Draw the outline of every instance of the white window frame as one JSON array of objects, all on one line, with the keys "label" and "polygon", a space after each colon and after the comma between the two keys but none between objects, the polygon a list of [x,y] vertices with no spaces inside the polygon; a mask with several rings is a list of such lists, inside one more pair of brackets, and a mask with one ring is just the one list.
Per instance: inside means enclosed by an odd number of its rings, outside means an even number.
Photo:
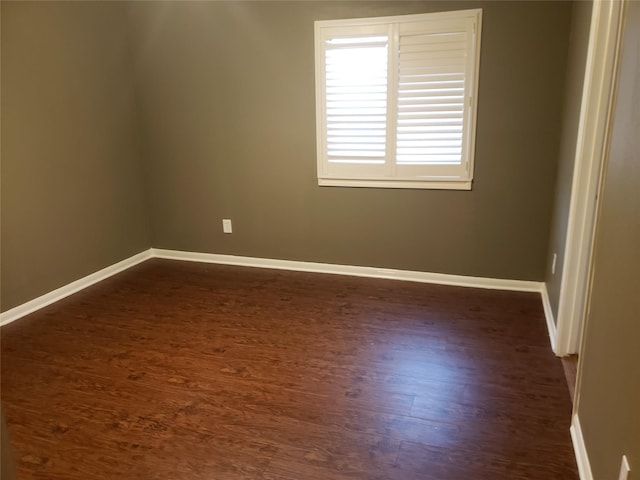
[{"label": "white window frame", "polygon": [[[317,165],[318,185],[326,186],[445,189],[471,190],[474,166],[478,80],[482,15],[482,9],[387,17],[321,21],[315,21],[316,125],[317,133]],[[464,100],[462,120],[461,162],[454,165],[399,163],[396,158],[396,141],[398,98],[398,57],[400,37],[404,35],[450,33],[454,32],[465,33],[464,82]],[[383,165],[367,163],[339,164],[329,161],[327,134],[326,42],[335,38],[360,37],[364,35],[388,35],[387,91],[386,96],[386,145]]]}]

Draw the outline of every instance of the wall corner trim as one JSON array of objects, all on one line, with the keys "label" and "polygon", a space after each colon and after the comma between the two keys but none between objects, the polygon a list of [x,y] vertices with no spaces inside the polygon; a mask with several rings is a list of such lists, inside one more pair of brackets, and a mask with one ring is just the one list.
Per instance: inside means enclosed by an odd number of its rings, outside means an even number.
[{"label": "wall corner trim", "polygon": [[285,260],[251,257],[157,249],[151,249],[153,257],[167,259],[263,268],[279,269],[297,271],[378,278],[466,287],[531,292],[541,292],[544,285],[543,282],[489,278],[393,269],[364,266],[357,266],[310,262]]},{"label": "wall corner trim", "polygon": [[622,24],[624,20],[623,9],[624,3],[619,1],[593,1],[585,77],[584,82],[568,217],[560,294],[557,312],[557,353],[562,356],[579,352],[581,330],[587,302],[589,274],[593,252],[593,242],[602,164],[611,127],[612,101],[615,85],[615,77],[621,41]]},{"label": "wall corner trim", "polygon": [[103,280],[132,267],[152,257],[150,249],[139,253],[61,287],[0,314],[0,326],[6,325],[35,311],[45,307]]},{"label": "wall corner trim", "polygon": [[557,354],[557,331],[553,313],[546,283],[542,283],[541,294],[544,311],[550,340],[551,347],[554,353]]},{"label": "wall corner trim", "polygon": [[579,473],[580,480],[594,480],[591,469],[587,451],[582,432],[578,415],[577,413],[573,415],[570,430],[573,445]]}]

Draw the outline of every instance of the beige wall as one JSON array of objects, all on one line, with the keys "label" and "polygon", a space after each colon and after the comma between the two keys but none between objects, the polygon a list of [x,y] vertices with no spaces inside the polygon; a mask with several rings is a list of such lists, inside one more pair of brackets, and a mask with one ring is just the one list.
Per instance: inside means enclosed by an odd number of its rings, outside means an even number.
[{"label": "beige wall", "polygon": [[[426,12],[453,8],[451,2],[2,2],[2,311],[16,306],[149,247],[396,268],[502,278],[542,280],[544,273],[558,154],[562,96],[571,7],[565,2],[455,2],[455,8],[484,8],[475,180],[472,192],[321,187],[316,186],[313,21],[332,18]],[[234,234],[222,235],[221,218],[233,219]]]},{"label": "beige wall", "polygon": [[[501,278],[540,280],[544,279],[558,152],[561,112],[571,8],[564,2],[328,2],[141,2],[129,5],[138,98],[145,135],[145,161],[150,165],[152,246],[172,249],[395,268]],[[316,186],[313,20],[409,13],[477,7],[484,8],[475,179],[472,192],[321,187]],[[222,235],[221,218],[233,219],[234,234]]]},{"label": "beige wall", "polygon": [[131,65],[126,38],[123,4],[115,2],[47,2],[39,3],[2,1],[2,43],[1,247],[2,311],[18,305],[148,248],[150,243],[139,150],[137,143]]},{"label": "beige wall", "polygon": [[626,454],[631,466],[631,478],[635,480],[640,473],[640,376],[638,369],[640,330],[640,163],[639,159],[640,145],[640,82],[640,2],[629,1],[623,41],[610,151],[601,200],[596,232],[593,280],[585,336],[581,354],[577,395],[577,409],[594,479],[617,479],[622,454]]},{"label": "beige wall", "polygon": [[[567,71],[565,87],[559,155],[558,172],[555,191],[555,195],[545,279],[555,322],[557,317],[564,258],[572,183],[582,96],[590,29],[592,1],[576,1],[572,8],[571,34],[567,64]],[[557,256],[555,274],[552,273],[552,261],[554,252]]]}]

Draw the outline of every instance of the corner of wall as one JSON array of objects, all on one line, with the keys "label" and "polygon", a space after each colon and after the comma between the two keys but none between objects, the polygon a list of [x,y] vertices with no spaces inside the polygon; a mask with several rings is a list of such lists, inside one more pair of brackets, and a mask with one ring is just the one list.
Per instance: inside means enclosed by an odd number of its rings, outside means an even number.
[{"label": "corner of wall", "polygon": [[17,306],[0,314],[0,326],[4,326],[29,314],[58,301],[105,279],[130,268],[140,263],[152,258],[152,250],[148,249],[105,268],[79,279],[39,297]]}]

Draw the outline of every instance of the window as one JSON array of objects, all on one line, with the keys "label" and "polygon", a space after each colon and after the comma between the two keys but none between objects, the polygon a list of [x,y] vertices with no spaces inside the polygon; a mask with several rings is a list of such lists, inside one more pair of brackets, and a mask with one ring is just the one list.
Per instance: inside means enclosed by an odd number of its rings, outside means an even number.
[{"label": "window", "polygon": [[317,138],[318,145],[318,185],[406,188],[470,189],[473,173],[479,54],[480,48],[481,9],[452,12],[349,20],[321,21],[315,23]]}]

